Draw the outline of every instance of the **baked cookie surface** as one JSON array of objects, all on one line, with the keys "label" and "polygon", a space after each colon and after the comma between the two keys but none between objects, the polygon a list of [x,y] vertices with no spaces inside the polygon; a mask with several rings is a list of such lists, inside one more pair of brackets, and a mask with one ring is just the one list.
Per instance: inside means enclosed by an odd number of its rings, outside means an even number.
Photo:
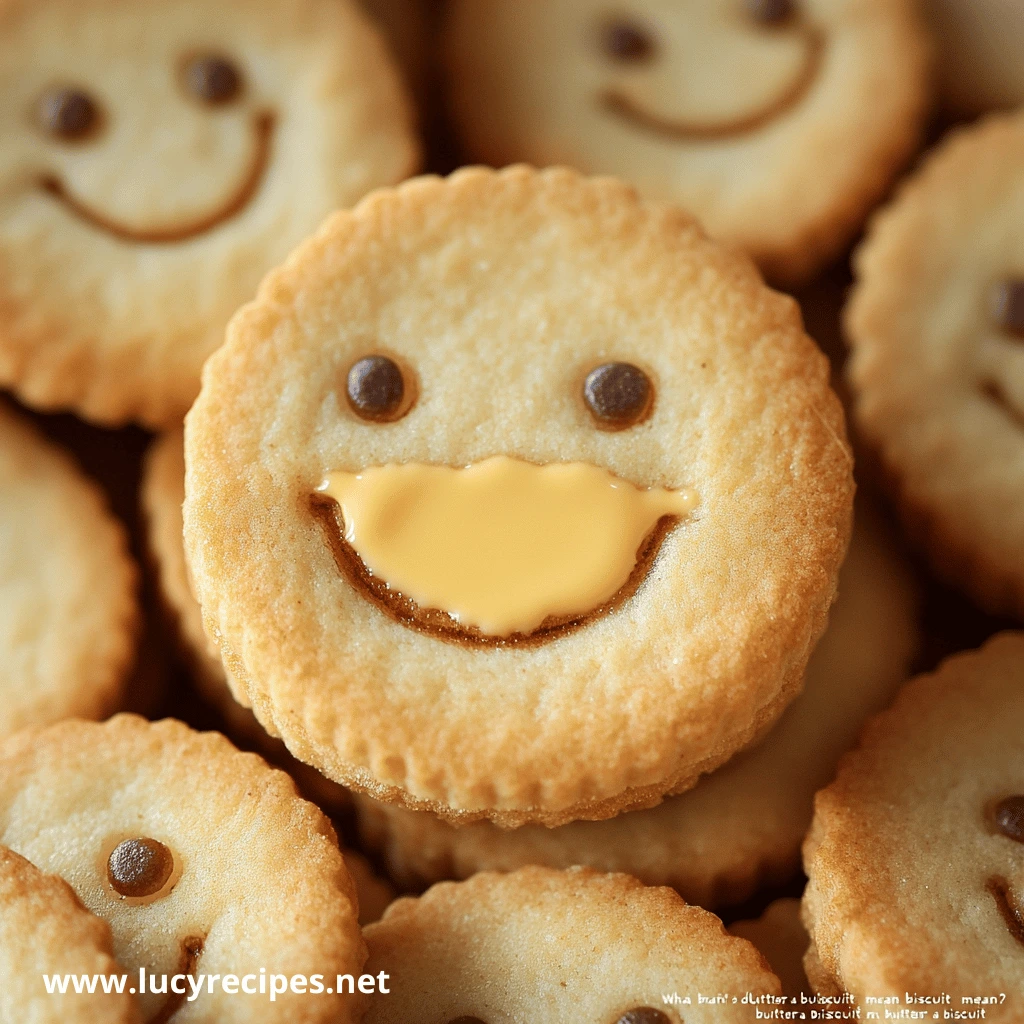
[{"label": "baked cookie surface", "polygon": [[68,717],[103,718],[117,708],[134,651],[139,614],[136,597],[136,568],[129,554],[125,531],[109,510],[99,487],[85,477],[69,456],[43,437],[24,419],[5,407],[0,407],[0,625],[0,737],[28,725],[41,725]]},{"label": "baked cookie surface", "polygon": [[[238,753],[219,733],[197,733],[172,719],[153,724],[134,716],[120,715],[102,724],[75,722],[24,731],[0,744],[0,841],[69,883],[85,906],[110,924],[117,958],[134,980],[143,966],[149,975],[270,975],[357,974],[366,956],[356,919],[355,892],[328,820],[311,804],[298,798],[292,781],[254,755]],[[167,992],[138,994],[145,1017],[210,1022],[280,1021],[295,1024],[357,1020],[355,1004],[346,996],[283,993],[271,1002],[267,993],[227,993],[214,984],[191,1002]]]},{"label": "baked cookie surface", "polygon": [[43,409],[72,409],[87,419],[108,424],[138,421],[153,426],[178,424],[198,391],[201,363],[220,342],[230,314],[253,295],[260,278],[336,207],[350,205],[372,188],[400,180],[414,170],[418,157],[408,104],[381,39],[349,0],[172,0],[144,5],[111,0],[3,0],[0,9],[0,235],[0,380],[29,404]]},{"label": "baked cookie surface", "polygon": [[752,895],[759,885],[783,882],[798,870],[800,846],[811,822],[814,792],[832,780],[840,755],[853,746],[863,721],[886,705],[907,677],[918,643],[915,591],[908,566],[898,554],[877,514],[868,505],[859,505],[849,553],[840,574],[838,596],[827,628],[808,664],[805,688],[758,747],[739,754],[684,793],[668,797],[656,807],[629,812],[607,821],[572,823],[553,829],[531,824],[511,831],[483,822],[454,828],[432,815],[360,798],[355,802],[365,842],[383,851],[390,873],[410,888],[449,877],[465,878],[480,870],[511,870],[533,862],[559,868],[582,863],[602,870],[627,872],[652,885],[672,885],[688,901],[708,908],[737,903]]},{"label": "baked cookie surface", "polygon": [[791,286],[805,280],[843,249],[918,142],[928,100],[926,30],[906,0],[636,0],[610,5],[600,0],[454,0],[450,7],[444,52],[455,124],[472,158],[497,166],[517,161],[575,166],[589,173],[612,173],[634,182],[646,196],[678,203],[696,214],[712,236],[749,250],[771,280]]},{"label": "baked cookie surface", "polygon": [[72,890],[62,879],[45,874],[8,848],[0,846],[0,1023],[5,1024],[142,1024],[141,1012],[129,992],[75,992],[46,992],[43,975],[123,975],[123,968],[113,959],[110,927],[83,907]]},{"label": "baked cookie surface", "polygon": [[949,658],[935,674],[919,677],[906,686],[892,708],[876,717],[864,731],[861,746],[842,761],[837,780],[816,796],[814,823],[803,850],[809,880],[802,911],[814,944],[806,960],[808,975],[817,991],[828,994],[844,989],[857,998],[949,994],[956,1009],[969,1009],[960,998],[997,994],[995,1003],[984,1004],[987,1020],[1020,1021],[1024,1001],[1024,657],[1024,634],[1000,634],[980,650]]},{"label": "baked cookie surface", "polygon": [[[697,1005],[699,993],[779,997],[779,982],[750,943],[728,935],[714,914],[685,904],[671,889],[646,887],[628,875],[605,875],[581,868],[559,871],[530,866],[508,875],[484,872],[462,883],[440,883],[418,899],[404,898],[393,903],[380,922],[365,929],[370,954],[366,971],[390,975],[391,993],[371,998],[365,1024],[459,1022],[535,1021],[539,1024],[569,1024],[583,1020],[611,1024],[675,1024],[706,1021],[753,1021],[754,1005]],[[674,994],[693,1005],[671,1006],[664,997]]]},{"label": "baked cookie surface", "polygon": [[907,527],[923,543],[938,574],[966,589],[986,610],[1024,616],[1024,241],[1024,187],[1019,170],[1024,154],[1024,116],[998,116],[954,134],[935,151],[875,222],[856,258],[857,282],[845,316],[852,353],[848,371],[856,399],[855,413],[863,436],[875,449],[896,493]]},{"label": "baked cookie surface", "polygon": [[[331,220],[262,286],[259,298],[233,319],[227,343],[205,366],[203,390],[186,423],[185,549],[208,634],[216,638],[234,690],[296,755],[338,781],[378,796],[464,820],[487,817],[509,824],[606,816],[687,786],[765,729],[799,690],[807,657],[823,628],[848,536],[853,486],[840,406],[827,384],[826,362],[803,332],[793,302],[766,289],[749,261],[707,240],[686,213],[643,203],[621,182],[519,167],[499,173],[473,169],[380,192]],[[403,599],[390,576],[366,571],[362,550],[389,558],[427,593],[453,562],[468,573],[467,614]],[[608,557],[616,566],[607,600],[562,582]],[[322,490],[338,481],[348,488],[359,536]],[[514,522],[515,544],[484,536],[492,520],[505,525],[510,509],[531,511]],[[370,514],[390,483],[408,516]],[[474,516],[472,495],[513,494]],[[452,494],[461,527],[434,513]],[[418,558],[437,549],[443,564],[421,570]],[[541,625],[527,632],[516,625],[527,612]],[[588,516],[562,497],[583,494]],[[491,628],[494,609],[518,616]],[[399,535],[392,548],[377,542],[389,528]],[[389,422],[370,407],[392,402]],[[526,604],[503,607],[506,591]]]}]

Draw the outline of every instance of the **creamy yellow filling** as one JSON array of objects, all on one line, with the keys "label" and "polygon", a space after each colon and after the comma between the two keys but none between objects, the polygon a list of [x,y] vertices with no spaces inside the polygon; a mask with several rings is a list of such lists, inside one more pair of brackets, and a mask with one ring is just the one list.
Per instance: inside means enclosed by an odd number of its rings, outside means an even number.
[{"label": "creamy yellow filling", "polygon": [[601,468],[578,462],[540,466],[498,455],[461,469],[413,463],[370,467],[357,473],[333,472],[319,489],[340,504],[347,541],[372,574],[422,607],[443,610],[461,624],[495,637],[534,631],[548,616],[567,617],[583,615],[614,596],[629,578],[643,540],[663,516],[685,517],[696,507],[697,497],[691,490],[641,489]]}]

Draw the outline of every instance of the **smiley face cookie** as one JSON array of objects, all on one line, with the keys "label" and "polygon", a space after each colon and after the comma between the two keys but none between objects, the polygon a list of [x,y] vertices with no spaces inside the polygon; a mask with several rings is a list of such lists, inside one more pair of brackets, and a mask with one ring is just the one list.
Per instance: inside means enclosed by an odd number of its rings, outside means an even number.
[{"label": "smiley face cookie", "polygon": [[817,795],[814,822],[803,852],[809,880],[802,910],[814,944],[807,958],[808,974],[817,991],[829,994],[842,989],[857,997],[950,996],[956,1009],[970,1009],[961,997],[988,997],[985,1020],[1020,1021],[1024,995],[1024,634],[1003,634],[978,651],[952,657],[933,675],[918,677],[903,690],[892,709],[876,717],[864,732],[861,747],[843,760],[837,780]]},{"label": "smiley face cookie", "polygon": [[[754,1020],[754,1004],[698,1004],[698,994],[779,998],[779,982],[750,943],[727,935],[717,917],[699,908],[688,906],[671,889],[646,887],[628,875],[605,875],[583,868],[561,871],[529,866],[509,875],[482,873],[463,883],[440,883],[418,899],[400,899],[365,933],[370,955],[365,971],[389,975],[390,993],[372,997],[365,1024],[497,1024],[502,1021],[533,1021],[539,1024],[573,1024],[581,1020],[607,1024],[669,1024]],[[678,995],[679,1006],[670,1005],[665,996]]]},{"label": "smiley face cookie", "polygon": [[[0,744],[0,840],[47,872],[66,879],[84,905],[111,925],[116,956],[136,984],[143,967],[157,988],[136,993],[147,1019],[167,1020],[181,1009],[183,1019],[205,1022],[279,1021],[297,1024],[356,1020],[353,1000],[336,994],[286,991],[270,1001],[271,976],[358,974],[366,954],[356,919],[355,892],[328,820],[312,805],[299,798],[289,778],[254,755],[238,753],[219,733],[200,734],[173,720],[153,724],[135,716],[120,715],[102,724],[67,722],[41,730],[26,730]],[[236,976],[234,993],[211,981],[184,1009],[191,986],[175,995],[162,975],[201,978]]]},{"label": "smiley face cookie", "polygon": [[907,526],[926,548],[936,572],[966,589],[986,610],[1024,616],[1024,233],[1024,188],[1019,171],[1024,155],[1024,116],[999,116],[956,134],[942,145],[878,219],[856,258],[857,282],[845,319],[852,352],[848,373],[856,395],[856,414],[864,438],[874,446],[896,492]]},{"label": "smiley face cookie", "polygon": [[86,910],[63,879],[45,874],[8,848],[0,846],[0,1023],[14,1024],[141,1024],[142,1017],[136,1002],[128,992],[103,992],[101,980],[96,993],[70,991],[47,993],[43,976],[88,975],[120,976],[125,972],[113,957],[110,927]]},{"label": "smiley face cookie", "polygon": [[806,659],[824,624],[848,534],[852,484],[841,410],[793,302],[766,289],[748,260],[707,240],[689,216],[673,208],[644,204],[619,181],[518,167],[497,173],[477,168],[384,191],[334,218],[263,284],[258,300],[233,319],[226,346],[205,366],[203,390],[186,424],[185,546],[208,634],[216,639],[235,694],[301,759],[369,794],[465,820],[488,817],[506,824],[608,816],[693,782],[767,727],[800,687]]},{"label": "smiley face cookie", "polygon": [[333,209],[351,204],[373,187],[401,180],[413,170],[418,156],[407,103],[381,39],[349,0],[168,0],[150,5],[111,0],[2,0],[0,9],[0,275],[0,380],[29,404],[46,409],[66,408],[98,422],[172,425],[180,420],[198,391],[201,363],[220,343],[230,314],[253,295],[260,278]]},{"label": "smiley face cookie", "polygon": [[810,824],[814,792],[832,779],[840,756],[853,745],[863,721],[886,705],[908,676],[918,640],[915,593],[909,571],[871,507],[862,504],[826,632],[810,659],[804,690],[761,744],[701,779],[694,788],[647,810],[631,811],[607,821],[572,823],[553,829],[532,825],[509,831],[485,822],[455,828],[431,815],[361,798],[355,803],[364,840],[384,853],[391,875],[411,888],[449,877],[465,878],[480,870],[511,870],[531,862],[559,868],[577,864],[632,874],[649,884],[673,885],[688,901],[707,907],[741,902],[764,883],[784,881],[798,869],[800,845]]},{"label": "smiley face cookie", "polygon": [[50,723],[66,717],[103,718],[117,708],[132,658],[139,613],[135,593],[136,573],[123,528],[110,512],[98,487],[82,475],[71,459],[6,407],[0,407],[0,638],[0,737],[28,725]]},{"label": "smiley face cookie", "polygon": [[521,159],[538,165],[564,163],[586,171],[622,175],[649,197],[678,202],[698,216],[711,235],[749,250],[772,281],[796,285],[841,251],[918,141],[927,96],[925,31],[907,0],[643,0],[453,0],[444,49],[455,123],[471,156],[496,166]]},{"label": "smiley face cookie", "polygon": [[939,66],[945,103],[954,113],[973,115],[996,109],[1010,109],[1024,104],[1024,69],[1019,58],[1019,50],[1024,34],[1024,8],[1015,0],[932,0],[925,7],[936,31],[940,56]]}]

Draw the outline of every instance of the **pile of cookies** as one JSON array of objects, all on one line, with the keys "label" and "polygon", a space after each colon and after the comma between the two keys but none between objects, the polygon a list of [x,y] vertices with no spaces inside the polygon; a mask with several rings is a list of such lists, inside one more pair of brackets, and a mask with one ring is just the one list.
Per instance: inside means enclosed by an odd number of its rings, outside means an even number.
[{"label": "pile of cookies", "polygon": [[1024,632],[1024,285],[1024,85],[1017,60],[1024,10],[1008,0],[366,0],[0,0],[0,383],[10,395],[0,412],[0,1021],[694,1024],[698,1021],[899,1018],[1024,1021]]}]

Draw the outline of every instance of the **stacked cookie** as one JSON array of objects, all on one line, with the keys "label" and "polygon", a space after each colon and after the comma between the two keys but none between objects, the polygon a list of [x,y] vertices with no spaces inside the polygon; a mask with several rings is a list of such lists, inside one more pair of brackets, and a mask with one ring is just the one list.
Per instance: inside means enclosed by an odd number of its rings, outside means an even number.
[{"label": "stacked cookie", "polygon": [[[1005,112],[954,130],[875,214],[925,138],[931,108],[966,117],[1024,102],[1014,51],[1023,27],[1014,6],[881,0],[515,0],[202,0],[0,0],[0,382],[36,413],[0,410],[3,548],[0,594],[0,1021],[575,1022],[638,1024],[923,1012],[1019,1022],[1024,1014],[1023,635],[1010,632],[903,685],[914,672],[997,631],[978,611],[976,637],[943,632],[968,609],[912,567],[893,528],[897,517],[933,572],[991,614],[1024,615],[1022,494],[1024,256],[1018,243],[1024,114]],[[803,326],[822,301],[853,350],[845,384]],[[848,302],[839,260],[867,222]],[[67,439],[104,494],[56,442]],[[172,678],[162,698],[144,678]]]}]

